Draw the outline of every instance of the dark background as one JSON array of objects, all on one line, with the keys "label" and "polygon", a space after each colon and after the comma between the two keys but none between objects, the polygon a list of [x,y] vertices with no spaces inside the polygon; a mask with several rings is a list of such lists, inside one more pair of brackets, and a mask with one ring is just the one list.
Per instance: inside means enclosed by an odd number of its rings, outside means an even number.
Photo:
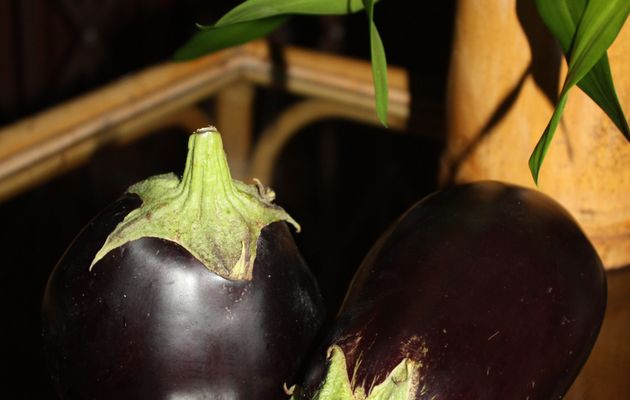
[{"label": "dark background", "polygon": [[[395,132],[345,121],[322,121],[303,130],[286,147],[273,175],[277,199],[302,225],[303,231],[295,237],[301,251],[318,278],[331,315],[335,313],[351,275],[377,236],[410,205],[435,189],[444,114],[443,107],[454,6],[452,1],[423,3],[423,13],[410,8],[410,3],[387,0],[376,5],[376,21],[386,48],[389,63],[408,69],[412,96],[412,123],[408,132]],[[195,31],[194,22],[210,23],[239,2],[235,1],[117,0],[0,0],[0,127],[152,64],[164,61]],[[47,276],[73,237],[96,213],[133,183],[154,174],[183,170],[187,133],[165,129],[126,147],[101,150],[88,164],[0,204],[0,313],[1,319],[0,387],[3,399],[40,399],[55,398],[46,373],[39,340],[39,306]],[[370,58],[366,16],[362,13],[343,17],[296,17],[269,38],[277,45],[291,44],[366,59]],[[275,115],[297,99],[274,89],[257,89],[254,133],[262,131]],[[212,100],[205,105],[212,114]]]}]

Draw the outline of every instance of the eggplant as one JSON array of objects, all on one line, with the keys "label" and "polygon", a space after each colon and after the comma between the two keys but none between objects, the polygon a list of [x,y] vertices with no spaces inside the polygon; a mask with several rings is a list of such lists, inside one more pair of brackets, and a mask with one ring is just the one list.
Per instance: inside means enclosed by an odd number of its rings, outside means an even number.
[{"label": "eggplant", "polygon": [[602,264],[593,247],[568,212],[553,200],[537,191],[497,182],[477,182],[453,187],[426,197],[403,214],[374,245],[355,274],[338,315],[315,354],[299,387],[293,387],[293,398],[325,400],[386,400],[418,399],[435,400],[560,399],[566,393],[591,351],[601,326],[606,304],[606,279]]},{"label": "eggplant", "polygon": [[69,247],[52,272],[47,283],[42,304],[42,334],[51,376],[61,399],[276,399],[284,396],[284,383],[290,383],[324,318],[323,302],[314,278],[297,249],[286,223],[300,227],[284,210],[273,204],[274,193],[260,184],[248,185],[231,179],[219,133],[212,127],[200,129],[190,136],[186,167],[181,180],[172,174],[155,176],[135,185],[88,224]]}]

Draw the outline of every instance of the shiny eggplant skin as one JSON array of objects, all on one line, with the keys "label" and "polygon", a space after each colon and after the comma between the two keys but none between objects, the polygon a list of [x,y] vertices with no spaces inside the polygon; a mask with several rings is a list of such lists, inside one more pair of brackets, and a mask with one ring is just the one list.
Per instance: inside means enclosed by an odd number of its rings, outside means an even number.
[{"label": "shiny eggplant skin", "polygon": [[337,344],[346,356],[348,377],[353,377],[353,389],[360,385],[368,392],[371,384],[383,381],[387,374],[406,357],[420,362],[418,389],[412,399],[481,400],[514,399],[549,400],[562,398],[574,380],[593,347],[604,315],[606,300],[606,280],[601,261],[590,243],[569,214],[550,198],[536,191],[496,182],[480,182],[458,186],[427,197],[407,211],[376,243],[356,273],[337,318],[307,372],[300,397],[312,399],[319,388],[330,364],[326,357],[326,350]]},{"label": "shiny eggplant skin", "polygon": [[283,382],[290,383],[302,357],[323,320],[323,304],[314,279],[302,259],[284,222],[276,222],[264,228],[258,240],[258,252],[251,281],[230,281],[211,272],[182,247],[164,239],[144,238],[130,242],[112,251],[89,270],[90,262],[108,235],[127,213],[141,204],[136,195],[125,195],[95,218],[78,236],[55,268],[48,282],[43,301],[43,337],[53,379],[62,399],[277,399],[283,397]]}]

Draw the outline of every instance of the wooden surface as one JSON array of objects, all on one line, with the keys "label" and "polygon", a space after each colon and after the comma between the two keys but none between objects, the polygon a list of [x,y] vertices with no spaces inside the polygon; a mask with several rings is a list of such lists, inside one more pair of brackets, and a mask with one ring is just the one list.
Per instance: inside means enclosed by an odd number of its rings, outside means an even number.
[{"label": "wooden surface", "polygon": [[240,80],[226,87],[217,93],[216,100],[216,120],[215,125],[226,132],[223,136],[223,144],[228,160],[232,177],[242,180],[246,177],[248,171],[252,140],[253,118],[254,87],[251,83],[244,80]]},{"label": "wooden surface", "polygon": [[[152,67],[37,115],[0,129],[0,201],[86,161],[95,150],[106,144],[137,136],[139,132],[147,132],[146,128],[166,119],[231,85],[240,82],[262,85],[276,85],[291,93],[335,102],[341,107],[357,108],[374,113],[374,96],[370,63],[296,48],[284,48],[279,55],[273,55],[265,42],[257,41],[185,63],[166,63]],[[390,67],[388,71],[390,104],[389,117],[391,126],[404,126],[409,116],[410,100],[407,73],[402,68]],[[246,119],[220,118],[224,124],[234,120],[234,135],[248,135]],[[248,138],[225,138],[243,153],[248,151]],[[219,99],[220,114],[227,116],[225,104],[233,102],[225,92]],[[231,136],[230,126],[217,126],[224,136]],[[232,157],[242,160],[249,155],[233,152]],[[240,110],[241,118],[252,110]],[[239,103],[245,107],[249,101]]]},{"label": "wooden surface", "polygon": [[[561,51],[540,20],[532,2],[484,0],[475,2],[460,0],[458,5],[449,83],[447,109],[447,148],[443,159],[442,182],[460,182],[484,179],[493,179],[534,186],[528,167],[528,159],[538,139],[548,123],[564,75]],[[560,202],[574,215],[596,247],[607,268],[615,268],[630,264],[630,145],[603,112],[576,87],[570,94],[565,112],[542,168],[539,188]],[[618,95],[626,113],[630,112],[630,23],[626,25],[608,53]]]},{"label": "wooden surface", "polygon": [[173,115],[195,104],[200,99],[210,95],[222,87],[232,82],[238,75],[233,66],[234,59],[228,51],[188,63],[160,65],[122,79],[103,88],[6,127],[0,130],[0,200],[5,199],[58,174],[62,173],[87,160],[91,154],[104,145],[127,140],[141,132],[147,133],[147,127],[154,127],[158,121],[170,119]]}]

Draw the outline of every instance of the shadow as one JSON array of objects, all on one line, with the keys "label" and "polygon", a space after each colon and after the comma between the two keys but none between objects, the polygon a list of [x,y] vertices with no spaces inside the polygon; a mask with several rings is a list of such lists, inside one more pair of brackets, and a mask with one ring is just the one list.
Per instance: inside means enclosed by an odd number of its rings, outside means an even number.
[{"label": "shadow", "polygon": [[272,180],[278,201],[302,226],[302,231],[294,237],[298,247],[317,279],[330,317],[335,317],[357,267],[382,232],[413,204],[437,188],[436,180],[441,145],[429,137],[412,134],[392,134],[380,127],[339,119],[324,119],[304,127],[288,142],[277,160]]},{"label": "shadow", "polygon": [[444,105],[446,100],[444,95],[446,91],[446,76],[437,77],[433,74],[420,73],[414,69],[409,69],[408,80],[408,88],[410,96],[410,113],[407,123],[407,130],[421,136],[424,136],[444,143],[446,128],[446,111]]},{"label": "shadow", "polygon": [[[537,86],[542,92],[554,108],[558,100],[560,85],[560,73],[563,54],[561,49],[555,38],[551,34],[539,15],[534,2],[525,0],[517,0],[516,6],[517,16],[527,39],[532,57],[531,67],[533,80]],[[571,142],[566,129],[558,129],[565,138],[569,161],[573,159],[573,152]],[[564,121],[562,118],[559,125],[564,126]]]},{"label": "shadow", "polygon": [[465,162],[481,143],[493,130],[497,125],[507,114],[511,109],[518,97],[527,78],[532,72],[531,63],[523,72],[514,86],[499,104],[493,113],[483,127],[470,143],[466,146],[464,150],[459,153],[457,157],[450,161],[448,170],[443,185],[450,186],[455,183],[455,179],[463,162]]},{"label": "shadow", "polygon": [[[440,2],[423,4],[424,16],[419,20],[415,13],[400,12],[390,3],[385,2],[378,6],[382,16],[386,10],[397,18],[393,25],[414,28],[410,29],[383,30],[388,62],[404,67],[408,72],[408,88],[410,96],[410,113],[407,123],[407,130],[415,134],[431,138],[444,145],[446,136],[446,99],[448,71],[453,45],[454,23],[456,15],[456,2]],[[401,43],[400,50],[394,46]]]},{"label": "shadow", "polygon": [[265,39],[269,54],[271,73],[270,72],[271,81],[264,87],[256,85],[253,103],[253,122],[252,139],[254,143],[259,139],[259,135],[263,129],[274,121],[274,117],[280,113],[288,103],[287,98],[288,74],[288,68],[285,51],[286,44],[291,42],[291,31],[286,26],[282,26]]},{"label": "shadow", "polygon": [[[552,106],[557,102],[559,86],[560,71],[562,54],[559,47],[539,16],[534,3],[528,0],[516,0],[516,7],[517,18],[526,37],[531,57],[530,64],[523,72],[514,86],[498,105],[488,120],[463,151],[458,154],[456,158],[450,161],[443,184],[448,185],[453,184],[462,164],[477,148],[503,119],[514,105],[528,77],[531,76],[535,84],[541,91]],[[569,156],[573,153],[569,145]]]},{"label": "shadow", "polygon": [[280,91],[286,91],[288,78],[287,69],[287,63],[284,51],[286,41],[277,35],[270,35],[267,39],[270,57],[272,71],[271,72],[271,81],[270,86],[273,90]]},{"label": "shadow", "polygon": [[533,1],[525,0],[517,0],[516,5],[516,11],[519,22],[528,42],[532,59],[530,66],[533,80],[538,87],[542,91],[549,102],[553,105],[557,102],[558,97],[560,70],[562,59],[562,53],[559,46],[546,27],[540,17]]}]

